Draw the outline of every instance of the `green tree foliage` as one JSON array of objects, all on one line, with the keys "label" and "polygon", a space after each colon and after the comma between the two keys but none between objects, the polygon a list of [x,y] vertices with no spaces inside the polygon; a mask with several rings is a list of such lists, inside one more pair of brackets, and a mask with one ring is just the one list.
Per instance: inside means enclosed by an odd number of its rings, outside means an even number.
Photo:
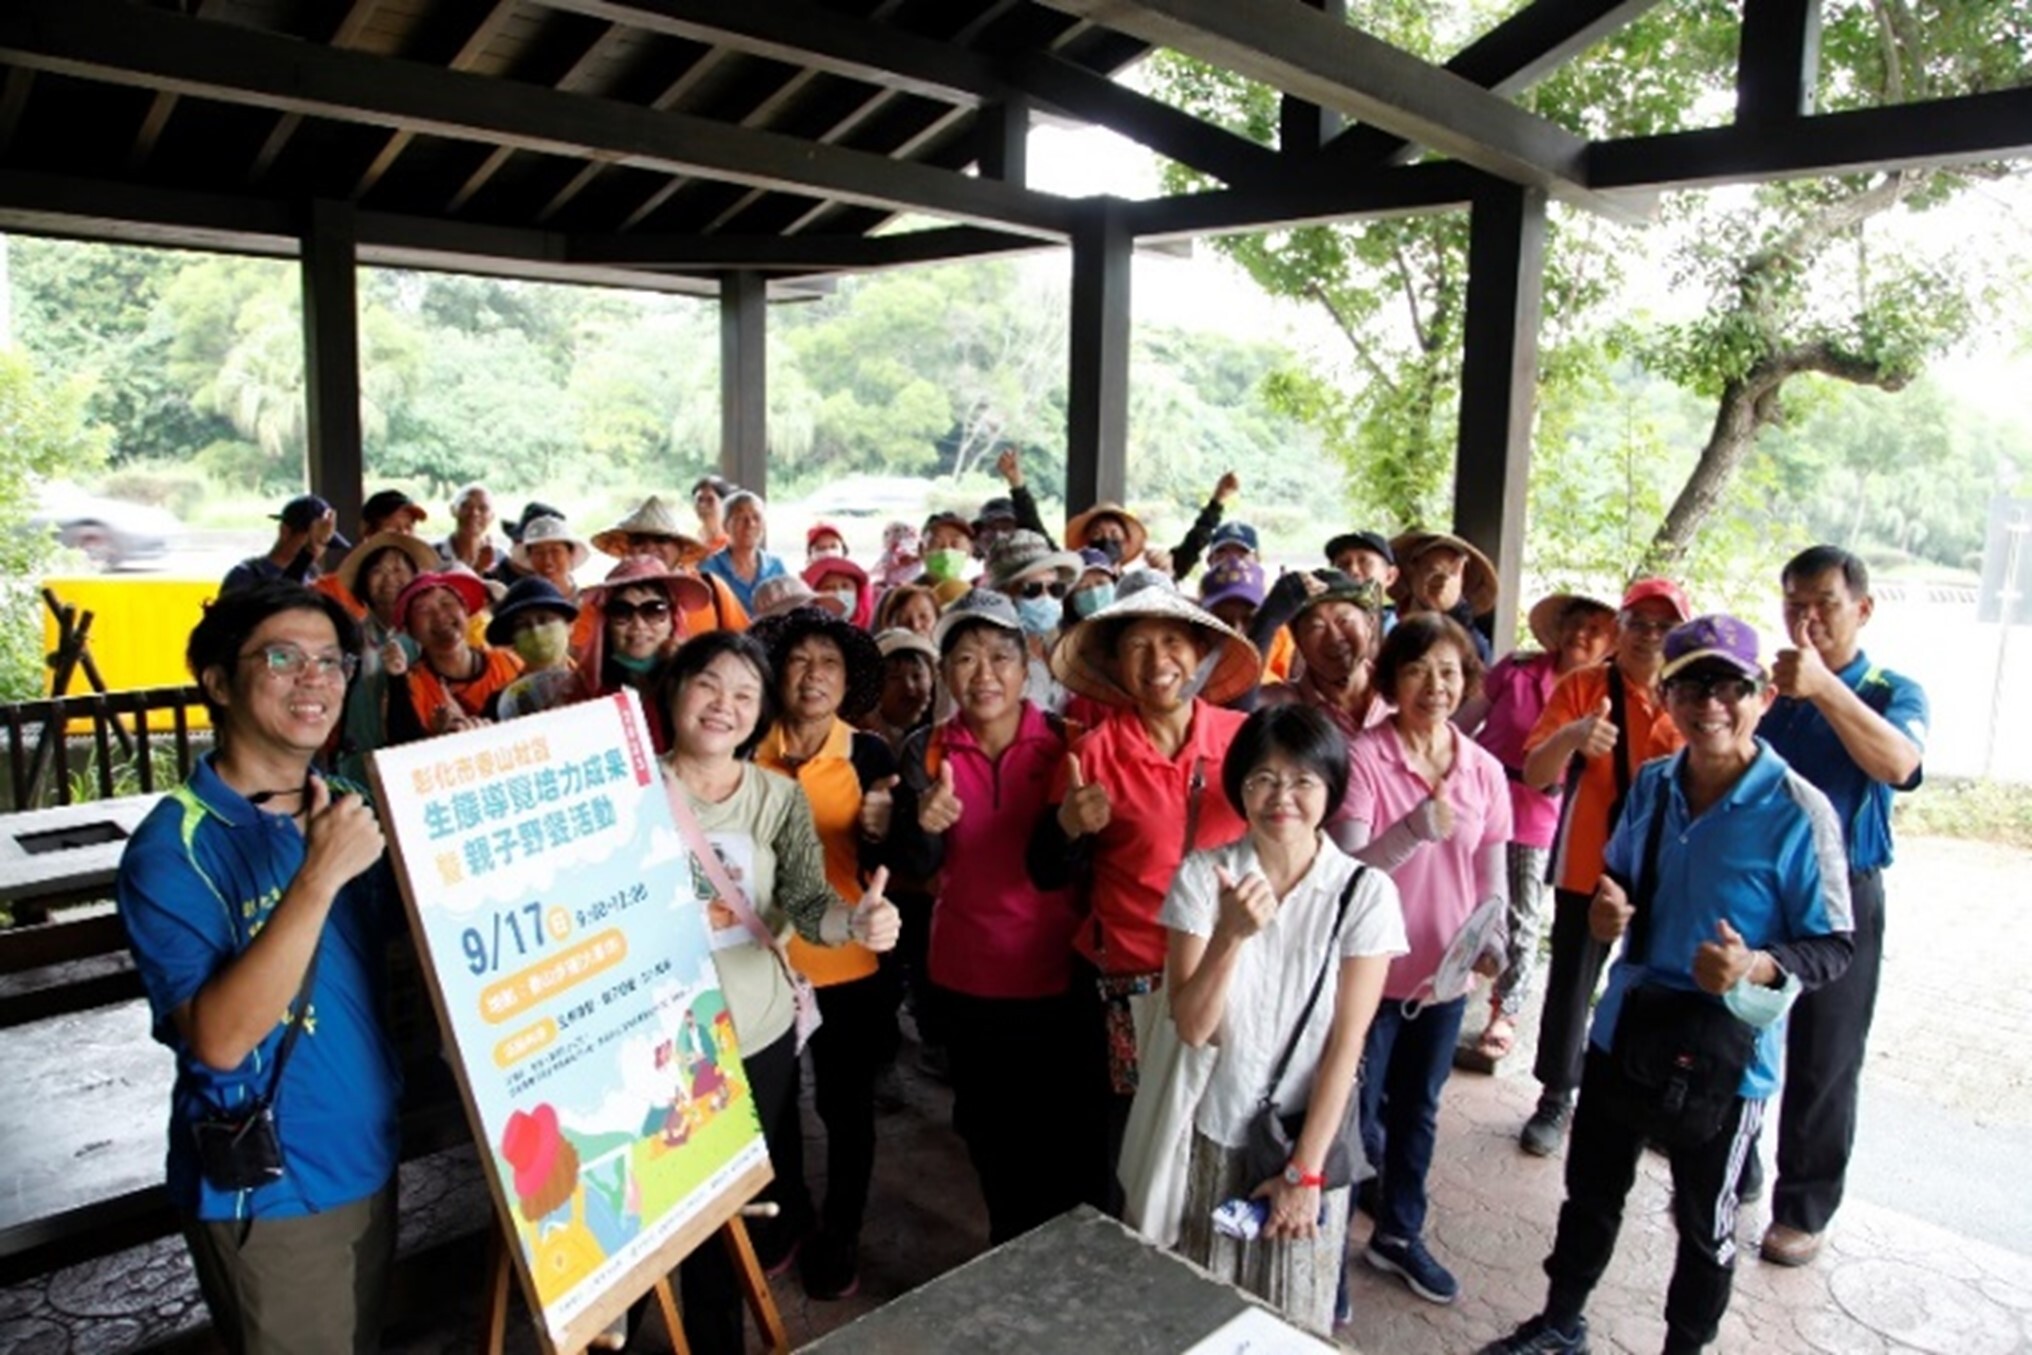
[{"label": "green tree foliage", "polygon": [[35,587],[56,549],[51,536],[28,525],[42,484],[52,477],[86,474],[103,462],[109,431],[88,421],[89,387],[81,377],[54,381],[39,372],[35,360],[20,347],[0,349],[0,700],[26,700],[40,693],[42,676],[40,606]]},{"label": "green tree foliage", "polygon": [[[1599,304],[1619,292],[1618,260],[1643,248],[1597,220],[1554,210],[1549,234],[1539,431],[1533,489],[1534,558],[1555,573],[1592,568],[1693,567],[1756,531],[1755,512],[1715,525],[1714,512],[1745,503],[1736,479],[1760,434],[1783,421],[1785,383],[1807,373],[1895,392],[1967,332],[1997,299],[1950,260],[1871,248],[1870,222],[1934,208],[1999,170],[1976,168],[1762,186],[1754,190],[1675,196],[1665,207],[1673,287],[1708,299],[1699,317],[1647,332]],[[1319,305],[1347,340],[1348,372],[1280,371],[1270,385],[1279,405],[1313,423],[1350,468],[1355,489],[1403,524],[1439,517],[1450,487],[1464,286],[1465,224],[1454,217],[1302,228],[1216,242],[1271,293]],[[2032,54],[2032,8],[2022,0],[1826,0],[1819,105],[1829,111],[2024,84]],[[1726,121],[1730,115],[1740,7],[1722,0],[1689,0],[1654,10],[1526,93],[1526,106],[1589,137],[1640,135]],[[1276,141],[1276,94],[1168,54],[1154,64],[1159,95],[1268,145]],[[1675,417],[1669,430],[1631,410],[1601,418],[1588,407],[1614,387],[1610,365],[1631,353],[1708,403],[1694,427]],[[1354,0],[1349,21],[1426,58],[1443,58],[1459,38],[1432,30],[1431,7]],[[1173,191],[1205,185],[1188,170],[1170,170]],[[1498,16],[1488,5],[1465,7],[1477,30]],[[1757,492],[1783,476],[1767,466],[1751,477]],[[1560,444],[1585,424],[1597,435],[1577,446]]]}]

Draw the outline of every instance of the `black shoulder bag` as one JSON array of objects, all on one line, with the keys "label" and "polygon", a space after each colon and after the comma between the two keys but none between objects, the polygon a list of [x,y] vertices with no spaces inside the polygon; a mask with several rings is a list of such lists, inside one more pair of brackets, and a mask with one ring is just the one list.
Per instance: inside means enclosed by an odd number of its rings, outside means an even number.
[{"label": "black shoulder bag", "polygon": [[[1307,1109],[1280,1114],[1275,1095],[1321,994],[1328,969],[1339,961],[1339,936],[1354,893],[1367,868],[1358,864],[1341,896],[1327,951],[1303,1008],[1248,1125],[1244,1148],[1246,1173],[1251,1182],[1258,1183],[1279,1176],[1293,1159],[1296,1141],[1303,1130]],[[1347,1187],[1353,1180],[1353,1161],[1346,1139],[1345,1124],[1330,1143],[1322,1169],[1325,1190]]]},{"label": "black shoulder bag", "polygon": [[[1615,1072],[1612,1098],[1621,1119],[1666,1148],[1692,1148],[1711,1141],[1726,1124],[1755,1049],[1756,1032],[1710,994],[1653,983],[1635,983],[1624,992],[1609,1053]],[[1625,939],[1625,959],[1635,966],[1647,962],[1658,875],[1658,859],[1670,790],[1664,779],[1647,834],[1640,875],[1630,892],[1633,912]]]},{"label": "black shoulder bag", "polygon": [[231,1113],[213,1108],[192,1124],[202,1175],[213,1188],[225,1192],[252,1190],[282,1178],[285,1167],[274,1114],[284,1070],[306,1020],[320,953],[314,950],[297,995],[295,1014],[280,1042],[267,1091],[250,1105]]}]

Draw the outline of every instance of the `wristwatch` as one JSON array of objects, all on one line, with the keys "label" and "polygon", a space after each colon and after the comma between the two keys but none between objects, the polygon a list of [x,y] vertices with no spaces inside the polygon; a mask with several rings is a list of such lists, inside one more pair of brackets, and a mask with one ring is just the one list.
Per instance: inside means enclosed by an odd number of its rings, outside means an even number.
[{"label": "wristwatch", "polygon": [[1325,1183],[1324,1174],[1308,1172],[1294,1160],[1285,1165],[1282,1175],[1286,1184],[1293,1187],[1323,1187]]}]

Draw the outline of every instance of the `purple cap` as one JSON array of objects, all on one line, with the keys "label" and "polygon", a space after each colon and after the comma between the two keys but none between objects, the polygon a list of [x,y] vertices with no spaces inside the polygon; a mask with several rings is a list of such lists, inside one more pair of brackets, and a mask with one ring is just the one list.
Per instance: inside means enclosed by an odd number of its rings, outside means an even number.
[{"label": "purple cap", "polygon": [[1673,629],[1665,638],[1663,649],[1664,662],[1660,674],[1661,682],[1704,660],[1713,660],[1732,668],[1746,677],[1763,678],[1764,671],[1759,660],[1759,638],[1754,628],[1738,618],[1724,614],[1710,614],[1695,618]]},{"label": "purple cap", "polygon": [[1222,603],[1238,599],[1247,601],[1253,608],[1262,605],[1265,595],[1264,571],[1261,565],[1249,558],[1227,559],[1209,569],[1202,579],[1200,605],[1209,610]]}]

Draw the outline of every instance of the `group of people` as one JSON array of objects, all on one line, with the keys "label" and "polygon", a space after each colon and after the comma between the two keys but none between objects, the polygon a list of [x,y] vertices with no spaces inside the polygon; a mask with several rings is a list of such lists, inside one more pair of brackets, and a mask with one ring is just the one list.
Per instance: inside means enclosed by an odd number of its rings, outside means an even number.
[{"label": "group of people", "polygon": [[[1112,1211],[1324,1333],[1345,1313],[1352,1254],[1441,1304],[1460,1286],[1426,1241],[1439,1107],[1469,1008],[1472,970],[1492,980],[1480,1052],[1507,1057],[1535,977],[1549,879],[1551,956],[1526,1151],[1568,1154],[1546,1309],[1491,1351],[1585,1351],[1585,1298],[1604,1270],[1645,1141],[1670,1141],[1680,1248],[1666,1310],[1668,1352],[1711,1342],[1728,1299],[1736,1222],[1790,1019],[1768,1260],[1809,1262],[1839,1202],[1880,950],[1890,791],[1918,784],[1925,697],[1860,651],[1872,604],[1863,563],[1830,546],[1794,558],[1782,576],[1789,643],[1767,659],[1749,624],[1695,612],[1675,583],[1640,578],[1614,603],[1562,592],[1528,608],[1533,648],[1490,662],[1497,573],[1474,545],[1444,532],[1334,534],[1321,567],[1269,575],[1226,475],[1178,546],[1160,551],[1127,507],[1102,502],[1048,533],[1010,453],[1005,498],[886,530],[879,558],[863,567],[836,526],[811,526],[801,569],[769,550],[763,499],[708,476],[693,486],[694,526],[656,497],[588,537],[538,502],[494,538],[486,489],[461,490],[443,541],[418,532],[428,512],[396,491],[373,496],[356,546],[314,495],[285,505],[273,549],[234,568],[188,649],[219,743],[136,835],[121,868],[118,899],[163,1040],[178,1056],[168,1176],[213,1317],[231,1347],[373,1349],[392,1231],[396,1067],[374,1012],[392,897],[358,768],[373,749],[636,688],[674,799],[743,878],[718,898],[755,942],[714,951],[776,1176],[756,1252],[820,1300],[854,1293],[878,1135],[876,1097],[907,996],[929,1065],[945,1076],[996,1243],[1084,1202]],[[1689,996],[1751,1032],[1722,1073],[1717,1123],[1677,1137],[1648,1121],[1636,1035],[1657,991]],[[197,1126],[281,1101],[279,1178],[239,1189],[213,1178]],[[705,1247],[679,1273],[691,1349],[742,1349],[740,1293],[721,1249]],[[777,940],[824,1016],[808,1047],[827,1158],[823,1201],[805,1184],[794,988]],[[1254,1200],[1254,1227],[1215,1226],[1217,1209]],[[596,551],[613,561],[597,584],[578,584]]]}]

